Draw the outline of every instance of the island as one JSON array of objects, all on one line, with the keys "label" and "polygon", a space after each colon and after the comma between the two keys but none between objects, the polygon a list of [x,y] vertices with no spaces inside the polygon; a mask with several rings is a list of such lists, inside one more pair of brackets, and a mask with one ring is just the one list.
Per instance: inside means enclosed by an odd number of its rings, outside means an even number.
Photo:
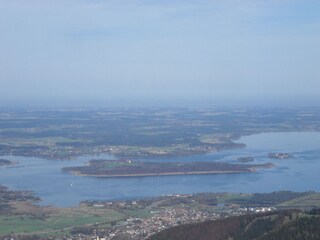
[{"label": "island", "polygon": [[254,160],[254,158],[249,156],[250,157],[239,157],[238,156],[237,161],[242,163],[253,162]]},{"label": "island", "polygon": [[0,159],[0,167],[4,166],[8,166],[16,164],[17,163],[9,160],[4,159]]},{"label": "island", "polygon": [[90,160],[88,166],[70,167],[66,167],[61,170],[71,173],[75,175],[84,176],[107,177],[130,177],[149,176],[182,175],[210,174],[245,173],[255,172],[257,168],[270,168],[274,166],[272,163],[258,164],[235,164],[216,162],[150,162],[144,161],[122,160]]},{"label": "island", "polygon": [[270,153],[268,154],[269,158],[278,159],[283,159],[292,158],[293,156],[292,154],[286,153]]}]

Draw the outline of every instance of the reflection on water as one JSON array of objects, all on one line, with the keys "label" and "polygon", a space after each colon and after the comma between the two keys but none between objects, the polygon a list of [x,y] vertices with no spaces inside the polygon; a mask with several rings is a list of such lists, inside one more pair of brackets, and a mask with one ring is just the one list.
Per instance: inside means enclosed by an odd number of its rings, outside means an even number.
[{"label": "reflection on water", "polygon": [[[84,200],[106,200],[138,198],[148,196],[158,196],[163,194],[178,193],[213,192],[267,192],[283,190],[302,191],[314,190],[320,191],[318,172],[320,168],[320,133],[265,133],[244,137],[237,141],[242,142],[248,146],[244,149],[231,150],[199,156],[187,157],[175,159],[160,159],[164,161],[216,161],[235,162],[239,156],[253,156],[256,163],[273,162],[278,167],[271,169],[266,169],[253,173],[210,175],[169,176],[153,177],[121,178],[107,178],[79,177],[61,172],[62,167],[80,165],[93,158],[114,159],[109,155],[89,157],[82,157],[72,161],[55,161],[29,157],[3,156],[2,158],[19,161],[19,165],[0,169],[0,183],[14,189],[31,190],[37,193],[43,200],[41,204],[51,204],[59,206],[73,206]],[[294,158],[281,160],[268,158],[268,153],[274,151],[280,151],[294,153]]]}]

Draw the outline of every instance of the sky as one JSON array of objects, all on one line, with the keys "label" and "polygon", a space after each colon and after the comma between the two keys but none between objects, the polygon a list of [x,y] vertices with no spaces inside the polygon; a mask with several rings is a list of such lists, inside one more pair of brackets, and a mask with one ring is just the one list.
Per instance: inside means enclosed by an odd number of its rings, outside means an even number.
[{"label": "sky", "polygon": [[39,103],[105,102],[116,101],[157,101],[260,102],[297,102],[320,103],[320,0],[138,0],[0,0],[0,104]]}]

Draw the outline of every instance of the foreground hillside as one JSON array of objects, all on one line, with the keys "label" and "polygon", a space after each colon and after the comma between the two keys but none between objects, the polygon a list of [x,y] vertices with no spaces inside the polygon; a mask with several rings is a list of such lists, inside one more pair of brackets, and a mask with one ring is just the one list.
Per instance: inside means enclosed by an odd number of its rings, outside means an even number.
[{"label": "foreground hillside", "polygon": [[149,240],[283,240],[291,239],[290,240],[306,239],[311,240],[320,239],[320,220],[319,211],[315,211],[305,214],[298,210],[286,210],[282,211],[260,214],[251,214],[223,219],[212,221],[208,221],[196,224],[181,225],[170,229],[167,229],[149,238]]},{"label": "foreground hillside", "polygon": [[[309,233],[317,233],[312,229],[319,224],[311,217],[320,215],[318,212],[305,212],[315,208],[320,208],[320,193],[310,192],[297,193],[285,191],[269,193],[244,194],[220,193],[180,194],[141,199],[124,201],[90,201],[82,202],[79,206],[70,208],[58,208],[50,206],[39,206],[35,205],[40,199],[31,192],[23,191],[14,191],[4,187],[0,187],[0,239],[11,240],[49,239],[88,240],[104,239],[109,240],[146,240],[152,236],[159,237],[153,239],[193,239],[188,237],[193,235],[197,239],[203,239],[198,236],[210,236],[210,239],[228,239],[225,237],[232,236],[236,239],[261,239],[255,236],[267,236],[271,239],[277,239],[281,234],[285,236],[296,235],[296,231],[292,232],[290,228],[282,228],[282,226],[291,226],[286,224],[290,223],[295,229],[299,229],[296,224]],[[270,228],[276,235],[263,235],[265,231],[271,233]],[[216,232],[220,238],[214,238]],[[161,233],[165,228],[170,230]],[[171,228],[178,225],[178,228]],[[160,235],[153,235],[160,232]],[[306,235],[302,231],[301,235]],[[244,216],[239,218],[235,216]],[[210,220],[219,220],[214,222]],[[237,233],[239,237],[235,238]]]}]

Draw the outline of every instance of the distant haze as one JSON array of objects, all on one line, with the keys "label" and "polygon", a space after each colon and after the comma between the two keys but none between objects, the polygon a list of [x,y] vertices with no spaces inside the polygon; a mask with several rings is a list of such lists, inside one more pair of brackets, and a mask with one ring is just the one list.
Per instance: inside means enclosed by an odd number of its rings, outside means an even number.
[{"label": "distant haze", "polygon": [[185,0],[27,0],[0,0],[0,101],[2,105],[20,103],[63,102],[67,103],[78,102],[143,101],[163,101],[254,102],[320,102],[320,0],[314,0]]}]

